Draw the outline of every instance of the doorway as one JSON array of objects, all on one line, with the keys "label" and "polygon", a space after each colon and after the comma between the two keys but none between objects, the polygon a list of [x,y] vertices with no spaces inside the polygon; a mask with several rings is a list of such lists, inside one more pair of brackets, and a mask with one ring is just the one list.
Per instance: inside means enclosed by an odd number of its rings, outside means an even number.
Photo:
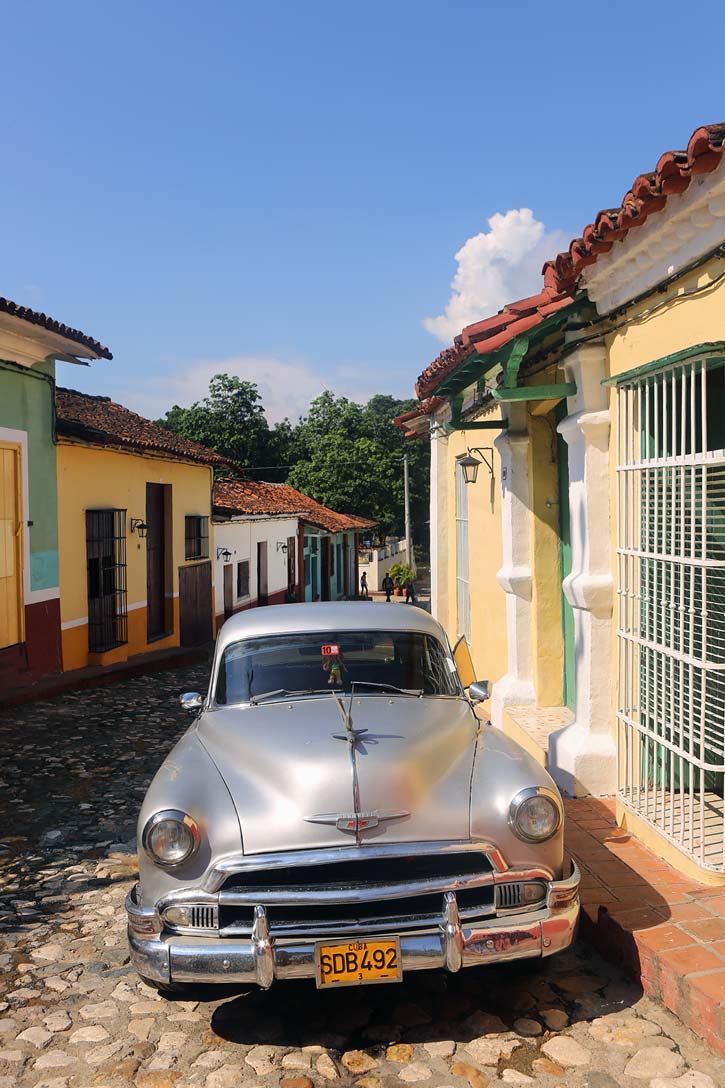
[{"label": "doorway", "polygon": [[224,564],[223,572],[224,615],[226,619],[230,617],[234,611],[233,571],[233,564]]},{"label": "doorway", "polygon": [[20,468],[20,448],[3,444],[0,448],[0,648],[16,645],[23,641],[23,603],[22,558],[23,524],[21,513]]},{"label": "doorway", "polygon": [[258,605],[262,606],[268,604],[268,585],[267,562],[267,541],[259,541],[257,544],[257,587]]},{"label": "doorway", "polygon": [[166,616],[166,546],[165,485],[160,484],[146,483],[146,515],[145,519],[147,527],[146,546],[147,574],[147,642],[167,635]]}]

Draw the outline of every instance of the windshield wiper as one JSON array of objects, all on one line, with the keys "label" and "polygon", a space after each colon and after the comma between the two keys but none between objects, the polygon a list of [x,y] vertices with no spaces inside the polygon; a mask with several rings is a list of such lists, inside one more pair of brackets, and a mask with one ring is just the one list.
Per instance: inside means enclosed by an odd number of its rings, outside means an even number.
[{"label": "windshield wiper", "polygon": [[331,688],[294,690],[281,688],[249,697],[249,701],[251,705],[256,705],[259,701],[268,699],[279,695],[291,697],[296,697],[314,694],[324,694],[329,692]]},{"label": "windshield wiper", "polygon": [[397,693],[413,697],[419,697],[423,695],[423,689],[406,689],[390,683],[379,683],[356,680],[351,682],[351,693],[354,693],[354,689],[360,686],[371,687],[385,691]]}]

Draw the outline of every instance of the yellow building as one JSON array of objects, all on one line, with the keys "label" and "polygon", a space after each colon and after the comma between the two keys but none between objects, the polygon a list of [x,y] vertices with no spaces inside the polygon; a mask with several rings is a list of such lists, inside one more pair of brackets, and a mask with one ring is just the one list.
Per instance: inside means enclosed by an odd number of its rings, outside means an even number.
[{"label": "yellow building", "polygon": [[106,398],[56,389],[60,593],[63,669],[116,663],[138,654],[209,641],[213,638],[212,540],[211,503],[214,466],[226,463],[212,451],[171,433]]},{"label": "yellow building", "polygon": [[[722,165],[725,124],[696,130],[684,151],[667,152],[652,173],[637,178],[619,208],[602,213],[545,271],[542,291],[467,329],[418,379],[421,408],[402,425],[431,439],[431,525],[434,610],[452,637],[469,634],[477,674],[493,678],[492,723],[513,735],[545,764],[568,794],[616,795],[618,818],[684,871],[717,884],[725,878],[725,169]],[[464,483],[474,460],[479,461],[476,483]]]}]

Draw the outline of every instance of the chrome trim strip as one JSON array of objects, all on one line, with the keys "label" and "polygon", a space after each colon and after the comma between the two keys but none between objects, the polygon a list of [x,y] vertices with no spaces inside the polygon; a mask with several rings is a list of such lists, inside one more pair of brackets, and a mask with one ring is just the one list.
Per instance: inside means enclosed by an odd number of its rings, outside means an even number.
[{"label": "chrome trim strip", "polygon": [[[483,852],[497,874],[509,871],[509,867],[498,848],[489,843],[481,841],[435,841],[418,843],[398,843],[381,845],[365,844],[358,846],[348,845],[330,848],[287,851],[271,854],[256,854],[252,855],[234,854],[222,859],[208,871],[202,883],[202,888],[208,892],[218,892],[228,875],[256,869],[260,870],[321,864],[333,864],[340,861],[442,854],[471,851]],[[547,879],[553,879],[553,873],[549,873]]]},{"label": "chrome trim strip", "polygon": [[353,904],[394,899],[446,891],[489,886],[493,883],[493,875],[488,873],[469,875],[451,875],[415,880],[397,884],[362,884],[357,887],[300,889],[293,891],[287,889],[256,887],[249,890],[241,889],[221,890],[218,895],[220,905],[250,905],[262,901],[268,906],[279,905],[299,906],[321,904]]}]

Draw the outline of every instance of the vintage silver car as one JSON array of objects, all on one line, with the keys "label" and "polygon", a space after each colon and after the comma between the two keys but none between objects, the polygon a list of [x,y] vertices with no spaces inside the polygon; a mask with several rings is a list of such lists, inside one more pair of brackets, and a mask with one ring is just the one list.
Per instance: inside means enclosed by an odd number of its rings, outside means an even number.
[{"label": "vintage silver car", "polygon": [[143,802],[138,828],[140,880],[126,901],[131,959],[140,974],[163,991],[194,983],[272,984],[275,979],[314,977],[319,988],[400,980],[405,971],[429,968],[448,969],[553,954],[572,943],[578,912],[579,871],[564,851],[562,801],[550,776],[533,758],[506,735],[479,720],[472,706],[488,696],[486,683],[464,685],[442,626],[417,607],[356,603],[318,603],[259,608],[228,619],[218,637],[207,696],[185,694],[181,703],[197,717],[160,767]]}]

